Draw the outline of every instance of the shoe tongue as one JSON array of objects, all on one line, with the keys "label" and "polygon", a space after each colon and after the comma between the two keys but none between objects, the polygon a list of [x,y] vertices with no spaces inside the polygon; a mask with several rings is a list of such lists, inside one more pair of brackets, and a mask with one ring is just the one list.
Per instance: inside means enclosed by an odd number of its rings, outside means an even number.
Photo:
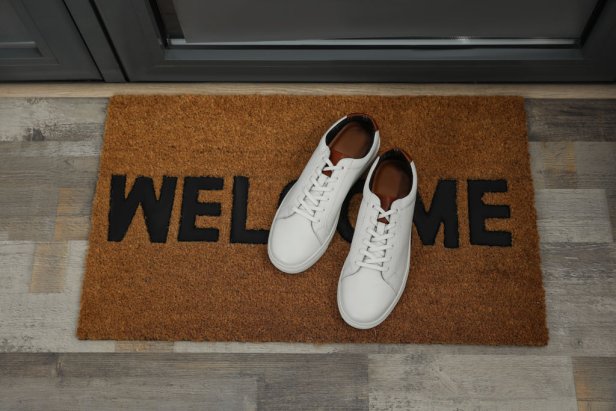
[{"label": "shoe tongue", "polygon": [[[379,197],[381,208],[385,211],[389,211],[393,202],[398,198],[394,196],[389,196],[381,194],[381,195],[377,194],[378,199]],[[387,224],[388,222],[386,218],[382,217],[377,220],[378,221]]]},{"label": "shoe tongue", "polygon": [[[334,149],[330,149],[330,156],[329,158],[333,165],[337,165],[338,162],[343,159],[348,157],[347,155]],[[331,176],[332,171],[323,171],[322,173],[328,176]]]}]

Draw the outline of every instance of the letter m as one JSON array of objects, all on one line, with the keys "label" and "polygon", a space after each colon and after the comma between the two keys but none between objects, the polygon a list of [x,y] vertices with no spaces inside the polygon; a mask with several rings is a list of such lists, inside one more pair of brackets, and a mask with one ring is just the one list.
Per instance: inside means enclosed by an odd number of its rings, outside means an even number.
[{"label": "letter m", "polygon": [[432,198],[430,209],[427,211],[422,200],[421,196],[418,195],[414,214],[414,221],[419,237],[424,245],[434,245],[440,226],[444,225],[444,246],[447,248],[459,248],[459,238],[457,204],[456,200],[457,194],[456,180],[439,180]]}]

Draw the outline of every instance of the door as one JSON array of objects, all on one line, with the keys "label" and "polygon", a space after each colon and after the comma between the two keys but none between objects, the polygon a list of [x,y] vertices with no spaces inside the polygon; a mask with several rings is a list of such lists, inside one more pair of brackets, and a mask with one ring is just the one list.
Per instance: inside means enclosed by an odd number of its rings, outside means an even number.
[{"label": "door", "polygon": [[264,0],[256,2],[247,0],[93,0],[130,81],[397,81],[420,82],[561,81],[614,81],[616,73],[616,0],[522,0],[514,2],[439,0],[428,2],[409,0]]},{"label": "door", "polygon": [[63,1],[59,0],[0,0],[0,81],[27,80],[100,80],[101,76],[88,51]]}]

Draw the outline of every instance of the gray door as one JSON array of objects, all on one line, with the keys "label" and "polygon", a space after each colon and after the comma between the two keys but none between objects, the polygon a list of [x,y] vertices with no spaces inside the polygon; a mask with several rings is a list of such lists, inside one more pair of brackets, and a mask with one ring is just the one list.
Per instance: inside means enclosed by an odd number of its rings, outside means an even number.
[{"label": "gray door", "polygon": [[101,76],[88,51],[63,1],[59,0],[0,0],[0,81],[45,80],[100,80]]},{"label": "gray door", "polygon": [[616,73],[616,0],[522,0],[518,1],[454,0],[415,1],[411,0],[224,0],[93,0],[129,79],[135,81],[393,81],[417,82],[438,81],[486,82],[495,81],[614,81]]},{"label": "gray door", "polygon": [[160,15],[165,19],[171,19],[170,11],[176,13],[181,33],[177,33],[178,26],[171,25],[177,31],[171,35],[182,38],[189,44],[244,43],[285,42],[289,44],[365,44],[379,42],[383,44],[457,44],[484,44],[489,40],[496,44],[573,44],[582,32],[597,4],[597,0],[527,0],[505,1],[483,0],[441,0],[423,1],[401,0],[315,0],[305,1],[283,0],[232,0],[218,1],[186,0],[158,0],[157,4],[168,13]]}]

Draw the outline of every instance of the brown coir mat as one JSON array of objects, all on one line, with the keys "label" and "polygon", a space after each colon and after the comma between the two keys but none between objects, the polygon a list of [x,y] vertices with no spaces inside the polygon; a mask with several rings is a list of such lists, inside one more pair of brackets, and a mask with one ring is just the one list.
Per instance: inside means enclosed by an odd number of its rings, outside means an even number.
[{"label": "brown coir mat", "polygon": [[[545,345],[548,338],[523,98],[515,97],[262,96],[114,96],[110,101],[94,204],[78,331],[80,339],[310,342],[435,343]],[[406,290],[391,316],[376,329],[360,331],[345,325],[337,310],[336,290],[339,274],[347,253],[361,194],[353,194],[341,214],[338,233],[320,261],[307,272],[292,276],[277,271],[268,260],[266,248],[267,232],[284,189],[299,175],[325,130],[337,119],[350,112],[369,112],[381,127],[382,151],[399,145],[412,155],[418,170],[420,195],[412,235],[412,262]]]}]

